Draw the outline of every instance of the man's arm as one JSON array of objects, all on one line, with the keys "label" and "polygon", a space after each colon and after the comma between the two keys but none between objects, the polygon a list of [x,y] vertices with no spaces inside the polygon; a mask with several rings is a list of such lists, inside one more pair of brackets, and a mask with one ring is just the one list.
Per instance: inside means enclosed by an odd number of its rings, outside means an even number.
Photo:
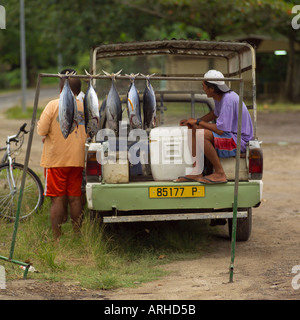
[{"label": "man's arm", "polygon": [[209,112],[209,113],[202,117],[201,118],[202,121],[207,122],[214,121],[217,117],[215,115],[213,110]]},{"label": "man's arm", "polygon": [[218,129],[215,123],[210,123],[202,121],[201,120],[198,126],[196,124],[196,129],[207,129],[216,133],[219,135],[221,135],[225,132],[223,131]]},{"label": "man's arm", "polygon": [[197,119],[191,118],[187,120],[181,120],[180,123],[181,126],[188,126],[189,129],[207,129],[211,131],[213,131],[218,134],[221,135],[225,132],[223,131],[218,129],[215,123],[210,123],[210,121],[212,121],[216,119],[217,118],[215,115],[213,110],[209,112],[209,113],[202,117],[198,125],[197,123]]},{"label": "man's arm", "polygon": [[42,136],[46,136],[48,134],[52,119],[50,109],[49,104],[48,104],[43,111],[37,124],[37,133]]}]

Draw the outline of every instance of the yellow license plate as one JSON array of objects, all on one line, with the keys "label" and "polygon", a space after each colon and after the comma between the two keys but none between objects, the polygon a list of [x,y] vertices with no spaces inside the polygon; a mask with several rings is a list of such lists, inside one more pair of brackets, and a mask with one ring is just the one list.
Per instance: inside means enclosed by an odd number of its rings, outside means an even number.
[{"label": "yellow license plate", "polygon": [[149,187],[149,198],[185,198],[204,197],[205,195],[205,187],[203,186],[179,186],[165,187],[161,186],[163,187]]}]

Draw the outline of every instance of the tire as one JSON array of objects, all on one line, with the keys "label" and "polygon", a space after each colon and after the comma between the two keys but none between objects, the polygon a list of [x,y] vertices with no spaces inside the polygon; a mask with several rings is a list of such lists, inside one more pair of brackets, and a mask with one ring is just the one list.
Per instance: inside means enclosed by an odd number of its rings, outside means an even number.
[{"label": "tire", "polygon": [[[16,163],[13,164],[13,174],[16,186],[16,190],[13,190],[12,183],[9,178],[9,166],[7,163],[0,165],[0,216],[11,220],[15,220],[17,211],[18,203],[19,196],[23,173],[24,167],[22,164]],[[26,218],[39,209],[42,205],[44,200],[43,191],[43,186],[38,176],[28,167],[26,177],[23,193],[21,206],[20,210],[19,219],[21,220]]]},{"label": "tire", "polygon": [[[252,208],[247,208],[248,214],[249,215],[245,218],[237,218],[237,222],[236,239],[238,241],[246,241],[250,238],[252,227]],[[229,236],[231,240],[232,238],[232,220],[234,219],[230,218],[232,219],[228,219],[228,226]]]}]

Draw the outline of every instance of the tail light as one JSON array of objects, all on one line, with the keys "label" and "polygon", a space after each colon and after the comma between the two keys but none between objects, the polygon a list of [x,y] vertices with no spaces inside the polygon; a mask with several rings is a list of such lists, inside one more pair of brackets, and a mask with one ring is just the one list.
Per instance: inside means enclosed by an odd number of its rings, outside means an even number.
[{"label": "tail light", "polygon": [[96,154],[96,151],[89,151],[87,152],[86,165],[86,177],[88,182],[97,181],[97,182],[101,181],[101,164],[98,162]]},{"label": "tail light", "polygon": [[261,148],[250,148],[249,151],[249,178],[253,180],[258,180],[262,179],[263,171],[263,154]]}]

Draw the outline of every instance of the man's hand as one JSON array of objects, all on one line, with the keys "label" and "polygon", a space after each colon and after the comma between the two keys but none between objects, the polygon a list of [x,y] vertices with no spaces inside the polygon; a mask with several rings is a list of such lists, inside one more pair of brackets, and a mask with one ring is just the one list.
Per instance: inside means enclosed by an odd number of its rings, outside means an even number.
[{"label": "man's hand", "polygon": [[180,126],[186,126],[190,129],[195,128],[197,120],[193,118],[189,118],[188,120],[185,119],[180,121]]}]

